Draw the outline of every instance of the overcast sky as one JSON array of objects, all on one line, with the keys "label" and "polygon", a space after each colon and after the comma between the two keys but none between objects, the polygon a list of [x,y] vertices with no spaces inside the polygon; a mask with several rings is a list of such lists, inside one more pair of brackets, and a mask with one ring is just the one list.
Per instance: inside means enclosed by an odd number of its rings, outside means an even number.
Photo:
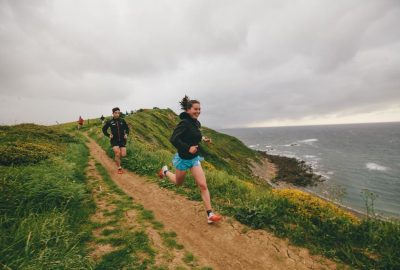
[{"label": "overcast sky", "polygon": [[102,1],[64,0],[38,1],[0,0],[0,124],[31,122],[46,124],[78,120],[79,115],[86,119],[111,114],[111,107],[118,106],[123,110],[158,107],[179,111],[178,101],[186,94],[201,101],[202,107],[201,123],[212,128],[389,121],[400,121],[400,0],[321,0],[199,1],[148,1]]}]

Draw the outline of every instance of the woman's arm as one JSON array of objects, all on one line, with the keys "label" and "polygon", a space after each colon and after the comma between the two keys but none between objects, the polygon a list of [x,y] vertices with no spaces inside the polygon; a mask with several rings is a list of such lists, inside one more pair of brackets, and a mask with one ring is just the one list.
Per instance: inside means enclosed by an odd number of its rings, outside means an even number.
[{"label": "woman's arm", "polygon": [[182,150],[185,152],[189,152],[190,146],[184,142],[182,141],[181,137],[186,130],[187,128],[185,121],[181,121],[174,130],[172,136],[171,135],[170,141],[178,150]]}]

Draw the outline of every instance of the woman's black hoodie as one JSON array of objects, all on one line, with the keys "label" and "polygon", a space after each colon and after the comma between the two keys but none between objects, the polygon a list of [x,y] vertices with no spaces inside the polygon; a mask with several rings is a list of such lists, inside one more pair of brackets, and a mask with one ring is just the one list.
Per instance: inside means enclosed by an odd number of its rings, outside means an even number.
[{"label": "woman's black hoodie", "polygon": [[172,135],[170,139],[171,143],[177,148],[179,156],[183,159],[192,159],[198,156],[199,148],[195,154],[190,154],[189,150],[191,146],[199,145],[202,139],[202,135],[200,129],[201,125],[199,121],[190,117],[190,115],[183,111],[179,116],[181,120],[180,122],[174,130]]}]

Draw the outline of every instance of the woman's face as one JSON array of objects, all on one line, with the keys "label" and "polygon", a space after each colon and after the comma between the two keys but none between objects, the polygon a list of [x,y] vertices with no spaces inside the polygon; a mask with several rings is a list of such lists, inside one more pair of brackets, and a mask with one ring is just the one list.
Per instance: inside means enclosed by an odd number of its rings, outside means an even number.
[{"label": "woman's face", "polygon": [[194,103],[191,108],[186,111],[190,116],[191,118],[196,119],[198,118],[201,112],[200,104],[198,103]]}]

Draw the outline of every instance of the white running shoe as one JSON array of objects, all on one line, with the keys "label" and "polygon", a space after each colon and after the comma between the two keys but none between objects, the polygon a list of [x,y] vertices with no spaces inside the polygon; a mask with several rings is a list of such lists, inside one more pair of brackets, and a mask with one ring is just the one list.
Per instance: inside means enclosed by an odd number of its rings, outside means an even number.
[{"label": "white running shoe", "polygon": [[165,164],[160,170],[158,174],[158,175],[160,179],[165,178],[163,177],[167,174],[165,173],[168,172],[168,168]]}]

